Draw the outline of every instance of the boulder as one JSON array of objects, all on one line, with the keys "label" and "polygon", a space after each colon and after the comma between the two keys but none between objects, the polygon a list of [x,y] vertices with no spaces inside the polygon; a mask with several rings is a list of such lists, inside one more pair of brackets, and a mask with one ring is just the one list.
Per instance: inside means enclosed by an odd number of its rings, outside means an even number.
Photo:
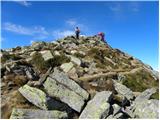
[{"label": "boulder", "polygon": [[151,96],[152,94],[156,93],[157,89],[156,91],[156,88],[152,88],[148,89],[143,92],[138,96],[136,97],[135,102],[138,101],[142,101],[146,99],[147,101]]},{"label": "boulder", "polygon": [[45,50],[40,52],[45,61],[47,61],[53,58],[53,56],[50,50]]},{"label": "boulder", "polygon": [[18,89],[21,94],[29,101],[33,104],[42,109],[47,110],[47,98],[45,93],[39,89],[33,87],[27,86],[29,85],[26,85],[22,86],[22,87]]},{"label": "boulder", "polygon": [[115,89],[118,93],[119,94],[125,96],[128,100],[133,99],[134,96],[132,91],[124,85],[122,85],[122,84],[115,81],[114,82],[113,80]]},{"label": "boulder", "polygon": [[70,56],[72,62],[79,66],[81,65],[81,60],[79,58],[72,56]]},{"label": "boulder", "polygon": [[60,55],[59,51],[54,51],[54,55],[56,55],[60,56]]},{"label": "boulder", "polygon": [[73,67],[68,73],[68,75],[70,78],[77,79],[78,77],[77,72],[75,67]]},{"label": "boulder", "polygon": [[10,117],[10,119],[57,119],[68,118],[68,117],[67,113],[63,111],[64,112],[55,110],[49,111],[42,110],[36,109],[13,109],[12,113]]},{"label": "boulder", "polygon": [[57,68],[55,68],[53,73],[49,75],[51,76],[50,77],[54,79],[59,82],[59,83],[64,85],[68,87],[67,88],[71,89],[73,91],[79,95],[83,97],[83,99],[87,100],[89,96],[89,94],[82,88],[74,81],[69,78],[64,72],[60,72]]},{"label": "boulder", "polygon": [[67,63],[65,63],[60,66],[60,67],[64,72],[68,72],[73,68],[74,64],[71,62]]},{"label": "boulder", "polygon": [[110,105],[109,103],[112,97],[112,92],[108,91],[104,91],[100,92],[96,93],[96,94],[93,99],[88,102],[87,105],[82,112],[79,118],[82,119],[102,119],[106,118],[109,114],[110,109]]},{"label": "boulder", "polygon": [[37,80],[38,78],[38,76],[37,75],[31,67],[27,67],[24,69],[27,77],[28,78],[32,80]]},{"label": "boulder", "polygon": [[135,107],[134,114],[136,118],[140,118],[143,119],[141,118],[146,119],[158,119],[159,117],[159,106],[158,108],[159,104],[159,100],[155,100],[151,99],[153,100],[145,100],[137,102],[136,106]]},{"label": "boulder", "polygon": [[35,50],[40,50],[47,44],[44,42],[32,42],[31,48]]},{"label": "boulder", "polygon": [[31,57],[36,54],[36,51],[34,51],[30,53],[30,55]]},{"label": "boulder", "polygon": [[71,54],[73,54],[77,53],[77,50],[73,50],[72,49]]},{"label": "boulder", "polygon": [[43,85],[45,89],[49,96],[56,98],[65,103],[73,109],[78,112],[80,112],[84,104],[84,100],[83,97],[82,97],[74,92],[74,91],[70,89],[66,86],[60,84],[60,83],[53,79],[49,77],[48,77],[46,81],[45,81]]}]

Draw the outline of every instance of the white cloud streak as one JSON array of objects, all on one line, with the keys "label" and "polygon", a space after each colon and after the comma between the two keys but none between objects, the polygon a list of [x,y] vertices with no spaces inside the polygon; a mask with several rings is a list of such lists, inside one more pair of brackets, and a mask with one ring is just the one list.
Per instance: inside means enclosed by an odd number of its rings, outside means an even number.
[{"label": "white cloud streak", "polygon": [[85,26],[85,24],[78,21],[78,20],[71,18],[73,19],[67,19],[65,22],[68,28],[70,28],[74,29],[75,27],[79,27],[81,31],[85,31],[84,32],[88,31],[88,28],[86,24]]},{"label": "white cloud streak", "polygon": [[114,12],[120,12],[122,9],[121,5],[117,3],[118,4],[116,4],[109,6],[109,9]]},{"label": "white cloud streak", "polygon": [[55,30],[54,32],[53,30],[52,36],[53,34],[54,38],[59,39],[57,38],[62,38],[67,36],[74,35],[74,31],[68,30]]},{"label": "white cloud streak", "polygon": [[7,22],[3,24],[3,28],[1,29],[5,29],[4,30],[19,34],[23,35],[27,35],[32,36],[35,38],[39,39],[43,39],[47,37],[49,34],[44,27],[40,26],[29,27],[25,27],[21,25],[15,24],[8,22]]},{"label": "white cloud streak", "polygon": [[28,7],[33,4],[29,3],[31,2],[26,1],[18,0],[20,1],[12,0],[15,2],[26,7]]},{"label": "white cloud streak", "polygon": [[68,19],[67,21],[66,19],[66,24],[70,25],[71,26],[75,26],[77,23],[77,21],[73,19]]}]

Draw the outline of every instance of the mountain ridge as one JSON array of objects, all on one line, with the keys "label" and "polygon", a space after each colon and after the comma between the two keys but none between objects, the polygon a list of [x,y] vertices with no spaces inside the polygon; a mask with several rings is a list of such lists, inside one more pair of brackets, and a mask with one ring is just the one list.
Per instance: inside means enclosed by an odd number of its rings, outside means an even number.
[{"label": "mountain ridge", "polygon": [[[27,109],[40,109],[55,110],[55,108],[51,105],[57,103],[57,110],[61,111],[60,116],[54,115],[58,118],[131,118],[158,118],[157,106],[153,111],[148,104],[156,105],[159,98],[159,73],[150,66],[120,50],[112,48],[108,43],[101,41],[98,36],[82,36],[78,40],[73,36],[69,36],[51,43],[45,42],[33,42],[31,46],[19,47],[6,50],[1,50],[1,78],[2,83],[1,87],[2,91],[2,118],[29,118],[34,114],[37,114],[42,111],[33,111],[28,113]],[[117,110],[116,106],[121,110],[124,106],[121,104],[125,98],[131,105],[127,105],[130,110],[126,112],[130,116],[126,116],[123,112],[118,114],[120,116],[114,116],[113,112]],[[97,106],[93,106],[93,111],[88,106],[95,104],[96,103],[106,106],[101,109]],[[51,115],[47,112],[43,114],[46,118],[55,118]],[[18,114],[18,117],[16,117],[17,111],[20,111],[26,115],[30,116],[25,116]],[[139,98],[145,101],[145,105],[142,105],[141,101],[135,100]],[[31,95],[38,95],[40,92],[42,96],[32,98]],[[97,96],[101,96],[103,98],[98,102]],[[147,113],[147,109],[151,109],[150,113]],[[48,103],[48,96],[51,102],[52,103]],[[10,112],[4,113],[7,109]],[[39,98],[43,98],[43,102],[39,99]],[[91,111],[97,114],[91,114]],[[144,112],[138,112],[143,110],[144,108]],[[100,109],[99,113],[96,112]],[[20,97],[23,100],[19,100]],[[115,110],[111,110],[112,107]],[[153,115],[152,113],[157,113]],[[79,103],[79,105],[75,103]]]}]

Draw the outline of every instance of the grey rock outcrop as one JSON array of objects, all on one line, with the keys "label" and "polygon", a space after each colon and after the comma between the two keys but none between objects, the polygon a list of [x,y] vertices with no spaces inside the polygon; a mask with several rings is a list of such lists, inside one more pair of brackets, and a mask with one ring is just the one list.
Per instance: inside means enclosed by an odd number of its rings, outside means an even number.
[{"label": "grey rock outcrop", "polygon": [[135,102],[140,101],[142,101],[146,99],[147,101],[149,99],[152,94],[156,93],[156,88],[152,88],[148,89],[143,92],[138,96],[136,97]]},{"label": "grey rock outcrop", "polygon": [[107,117],[109,115],[110,105],[108,102],[110,102],[110,101],[112,97],[112,92],[108,91],[103,91],[98,93],[97,93],[92,100],[90,100],[87,104],[87,105],[82,112],[79,118],[82,119],[103,119]]},{"label": "grey rock outcrop", "polygon": [[68,72],[73,68],[74,64],[71,62],[67,63],[63,63],[60,67],[63,71],[67,73]]},{"label": "grey rock outcrop", "polygon": [[87,100],[89,96],[88,92],[87,92],[82,88],[74,81],[70,79],[67,75],[68,74],[63,73],[65,72],[61,72],[56,68],[55,68],[53,73],[49,75],[51,76],[50,77],[54,79],[60,83],[66,86],[68,86],[66,87],[70,89],[79,95],[83,97],[83,99]]},{"label": "grey rock outcrop", "polygon": [[134,96],[132,91],[124,85],[122,85],[122,84],[115,81],[114,82],[113,80],[115,89],[118,93],[119,94],[125,96],[126,98],[130,100],[131,98],[132,100]]},{"label": "grey rock outcrop", "polygon": [[34,50],[40,50],[47,44],[44,42],[33,42],[31,46]]},{"label": "grey rock outcrop", "polygon": [[81,96],[77,94],[73,91],[65,86],[64,86],[55,80],[49,77],[48,77],[46,81],[43,83],[45,84],[43,84],[46,91],[49,95],[49,96],[54,97],[67,104],[73,109],[78,112],[80,112],[85,102],[84,101],[83,97],[81,97]]},{"label": "grey rock outcrop", "polygon": [[12,113],[10,117],[10,119],[57,119],[68,118],[68,116],[66,112],[58,111],[57,110],[49,111],[34,109],[13,109]]},{"label": "grey rock outcrop", "polygon": [[27,86],[29,85],[26,85],[22,86],[20,89],[19,87],[19,92],[29,101],[33,104],[42,109],[47,110],[47,97],[45,93],[39,89],[33,87]]},{"label": "grey rock outcrop", "polygon": [[53,58],[53,56],[51,52],[52,51],[46,50],[44,51],[42,51],[40,52],[42,56],[45,61],[49,60]]},{"label": "grey rock outcrop", "polygon": [[81,65],[81,60],[79,58],[72,56],[68,56],[70,57],[72,62],[79,66]]},{"label": "grey rock outcrop", "polygon": [[154,99],[150,100],[146,100],[140,101],[136,104],[134,112],[135,118],[141,118],[146,119],[144,118],[149,119],[158,119],[159,117],[159,106],[158,108],[159,104],[159,101],[157,100],[152,100]]}]

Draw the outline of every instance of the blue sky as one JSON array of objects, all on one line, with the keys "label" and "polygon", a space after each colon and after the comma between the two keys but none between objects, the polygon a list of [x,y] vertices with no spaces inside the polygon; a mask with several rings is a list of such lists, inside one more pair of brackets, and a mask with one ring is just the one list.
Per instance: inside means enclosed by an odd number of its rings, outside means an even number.
[{"label": "blue sky", "polygon": [[146,63],[150,65],[157,70],[158,68],[158,2],[152,1],[144,2],[140,1],[138,2],[134,1],[122,2],[115,1],[109,2],[81,2],[56,2],[52,1],[48,2],[43,1],[39,2],[29,1],[13,1],[11,2],[3,1],[1,5],[1,9],[2,13],[1,18],[1,46],[3,49],[8,48],[19,46],[30,45],[34,41],[52,41],[65,36],[69,35],[74,34],[74,27],[79,26],[81,30],[81,34],[89,36],[94,35],[101,31],[105,32],[106,36],[106,40],[113,48],[117,48],[132,55]]}]

